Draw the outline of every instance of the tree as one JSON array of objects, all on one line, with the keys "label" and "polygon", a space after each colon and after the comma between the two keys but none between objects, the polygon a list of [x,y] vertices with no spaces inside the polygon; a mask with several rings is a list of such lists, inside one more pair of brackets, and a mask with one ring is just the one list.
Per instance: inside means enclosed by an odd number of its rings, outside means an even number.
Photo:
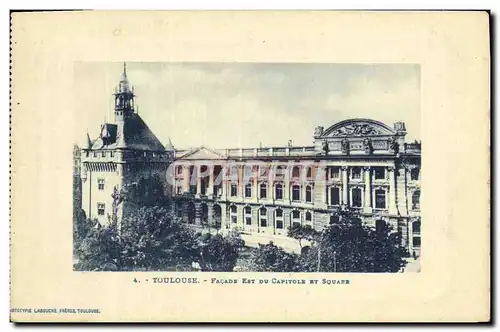
[{"label": "tree", "polygon": [[302,251],[303,247],[302,244],[302,240],[314,241],[318,239],[319,233],[315,230],[309,225],[307,225],[303,226],[299,224],[295,224],[288,228],[288,236],[297,240]]},{"label": "tree", "polygon": [[77,246],[75,249],[75,254],[77,261],[74,268],[81,271],[113,271],[120,270],[122,266],[120,251],[120,243],[118,235],[115,228],[106,227],[102,227],[97,220],[91,220],[87,219],[86,221],[88,228],[86,231],[84,238],[77,242]]},{"label": "tree", "polygon": [[207,233],[202,236],[200,250],[200,265],[203,271],[209,271],[232,272],[236,264],[238,258],[239,244],[238,242],[228,236],[224,237],[220,234],[213,235],[209,233]]},{"label": "tree", "polygon": [[259,247],[251,253],[249,264],[250,271],[259,272],[293,272],[300,271],[298,255],[284,251],[283,249],[277,246],[272,241],[268,244],[264,245],[259,244]]},{"label": "tree", "polygon": [[132,206],[131,209],[136,209],[149,206],[164,206],[168,205],[169,200],[166,194],[165,186],[161,179],[158,175],[153,174],[152,176],[140,178],[136,183],[126,185],[121,192],[121,201],[126,201]]},{"label": "tree", "polygon": [[171,211],[161,207],[143,207],[122,220],[121,242],[121,251],[123,258],[125,268],[133,270],[139,269],[152,270],[161,270],[170,269],[178,265],[184,266],[189,265],[198,260],[199,255],[197,238],[194,232],[183,224],[174,222]]},{"label": "tree", "polygon": [[373,229],[362,224],[361,219],[350,211],[339,212],[339,222],[335,223],[324,229],[318,242],[305,254],[301,256],[300,263],[303,271],[342,272],[398,272],[405,263],[403,258],[406,254],[406,250],[400,246],[400,241],[398,235],[392,232],[389,226],[385,224],[380,229]]}]

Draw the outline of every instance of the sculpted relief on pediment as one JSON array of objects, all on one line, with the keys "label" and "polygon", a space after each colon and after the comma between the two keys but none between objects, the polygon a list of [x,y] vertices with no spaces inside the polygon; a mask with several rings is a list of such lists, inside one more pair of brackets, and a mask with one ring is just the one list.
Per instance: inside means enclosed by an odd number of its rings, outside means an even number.
[{"label": "sculpted relief on pediment", "polygon": [[338,128],[331,132],[329,136],[333,137],[342,136],[367,136],[384,134],[380,130],[368,124],[349,124]]}]

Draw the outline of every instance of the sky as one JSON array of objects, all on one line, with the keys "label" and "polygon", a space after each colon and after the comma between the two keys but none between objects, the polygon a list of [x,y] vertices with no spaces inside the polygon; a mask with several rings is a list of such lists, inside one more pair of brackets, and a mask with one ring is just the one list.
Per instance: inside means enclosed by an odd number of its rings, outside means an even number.
[{"label": "sky", "polygon": [[[291,139],[294,146],[312,145],[314,128],[321,125],[326,129],[337,122],[352,118],[369,118],[383,122],[392,127],[394,122],[406,122],[407,141],[420,140],[420,66],[409,64],[352,64],[268,63],[151,63],[129,62],[127,66],[127,74],[130,84],[135,87],[136,99],[140,115],[164,145],[171,139],[176,148],[191,148],[204,145],[213,148],[249,148],[261,146],[285,146]],[[100,125],[104,122],[113,122],[113,93],[123,70],[123,63],[79,62],[74,66],[75,116],[75,140],[79,145],[85,142],[87,130],[93,139],[99,134]]]}]

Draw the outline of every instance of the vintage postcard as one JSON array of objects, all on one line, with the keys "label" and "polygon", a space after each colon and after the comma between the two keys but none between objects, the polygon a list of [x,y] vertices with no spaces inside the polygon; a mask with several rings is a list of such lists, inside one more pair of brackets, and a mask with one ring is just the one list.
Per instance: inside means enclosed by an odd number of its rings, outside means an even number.
[{"label": "vintage postcard", "polygon": [[11,320],[15,322],[486,322],[490,320],[489,135],[489,16],[483,12],[141,12],[100,11],[94,12],[12,13],[12,119]]}]

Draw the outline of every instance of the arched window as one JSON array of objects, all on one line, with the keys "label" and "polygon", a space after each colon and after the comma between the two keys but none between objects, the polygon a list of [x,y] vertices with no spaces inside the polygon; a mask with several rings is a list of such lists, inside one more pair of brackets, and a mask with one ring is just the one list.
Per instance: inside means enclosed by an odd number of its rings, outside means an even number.
[{"label": "arched window", "polygon": [[312,203],[312,187],[309,185],[307,185],[306,188],[306,202],[310,203],[311,201]]},{"label": "arched window", "polygon": [[267,198],[267,184],[265,183],[261,183],[260,186],[260,198],[265,198],[263,199]]},{"label": "arched window", "polygon": [[296,225],[300,225],[301,223],[300,216],[300,212],[297,210],[293,210],[291,214],[291,218],[292,226]]},{"label": "arched window", "polygon": [[312,167],[307,167],[307,171],[306,176],[308,179],[312,179]]},{"label": "arched window", "polygon": [[176,174],[179,175],[181,175],[183,170],[183,167],[181,166],[177,166],[176,170]]},{"label": "arched window", "polygon": [[277,209],[275,212],[275,221],[276,229],[282,229],[284,228],[283,219],[283,212],[281,209]]},{"label": "arched window", "polygon": [[259,219],[260,227],[267,227],[267,209],[263,207],[259,209]]},{"label": "arched window", "polygon": [[294,166],[292,170],[292,178],[299,178],[300,176],[300,167],[298,166]]},{"label": "arched window", "polygon": [[351,197],[352,207],[361,207],[362,205],[362,192],[360,188],[353,188],[351,192]]},{"label": "arched window", "polygon": [[282,200],[283,198],[283,185],[281,183],[277,183],[275,186],[275,199],[278,200]]},{"label": "arched window", "polygon": [[386,207],[386,194],[385,190],[381,189],[377,189],[376,191],[375,189],[375,208],[380,209],[385,209]]},{"label": "arched window", "polygon": [[376,231],[378,232],[382,232],[385,227],[386,223],[384,220],[376,220]]},{"label": "arched window", "polygon": [[311,222],[312,220],[312,213],[308,211],[305,214],[305,221],[307,222]]},{"label": "arched window", "polygon": [[298,185],[293,185],[292,188],[292,200],[295,201],[300,201],[300,186]]},{"label": "arched window", "polygon": [[415,210],[420,210],[420,190],[417,190],[413,192],[412,197],[412,209]]},{"label": "arched window", "polygon": [[247,206],[244,209],[244,215],[245,223],[246,225],[250,225],[252,224],[251,211],[251,207]]},{"label": "arched window", "polygon": [[245,186],[245,197],[248,198],[252,196],[252,185],[251,183],[247,183]]},{"label": "arched window", "polygon": [[230,218],[232,223],[237,223],[237,207],[233,205],[233,206],[230,207]]}]

